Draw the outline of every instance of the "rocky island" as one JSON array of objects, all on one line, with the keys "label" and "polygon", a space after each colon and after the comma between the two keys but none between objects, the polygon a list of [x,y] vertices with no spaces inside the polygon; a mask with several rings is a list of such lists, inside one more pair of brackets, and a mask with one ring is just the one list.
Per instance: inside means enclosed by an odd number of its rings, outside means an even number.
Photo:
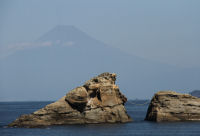
[{"label": "rocky island", "polygon": [[157,122],[174,121],[200,121],[200,98],[195,97],[188,94],[184,94],[178,93],[171,91],[159,91],[161,92],[157,92],[153,97],[148,108],[148,109],[145,120],[153,121]]},{"label": "rocky island", "polygon": [[96,77],[95,77],[88,81],[82,86],[76,88],[72,90],[59,100],[53,103],[48,105],[43,108],[38,110],[33,113],[27,115],[23,115],[7,126],[14,127],[37,127],[53,125],[77,124],[98,123],[123,123],[132,121],[132,120],[127,113],[124,104],[128,99],[120,92],[119,87],[115,83],[116,78],[116,74],[112,73],[103,73]]}]

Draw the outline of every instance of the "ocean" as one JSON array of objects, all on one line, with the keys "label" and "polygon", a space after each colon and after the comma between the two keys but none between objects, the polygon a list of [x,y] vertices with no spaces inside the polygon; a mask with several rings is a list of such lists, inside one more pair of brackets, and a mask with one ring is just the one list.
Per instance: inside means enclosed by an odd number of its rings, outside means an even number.
[{"label": "ocean", "polygon": [[5,126],[14,120],[22,114],[27,114],[32,112],[43,107],[52,102],[0,102],[0,136],[170,136],[168,135],[175,136],[200,136],[200,122],[185,122],[157,123],[153,122],[145,121],[144,120],[148,106],[148,103],[145,104],[146,101],[137,100],[139,101],[129,101],[125,104],[128,113],[134,121],[130,123],[119,124],[97,124],[75,125],[49,126],[44,128],[9,128]]}]

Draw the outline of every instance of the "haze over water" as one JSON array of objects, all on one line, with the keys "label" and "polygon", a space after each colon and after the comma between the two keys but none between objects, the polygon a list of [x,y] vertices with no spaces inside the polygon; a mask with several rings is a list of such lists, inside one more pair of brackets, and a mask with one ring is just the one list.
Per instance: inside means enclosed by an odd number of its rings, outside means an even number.
[{"label": "haze over water", "polygon": [[[200,122],[194,122],[157,123],[144,121],[148,104],[138,106],[128,101],[126,105],[127,111],[134,121],[130,123],[120,124],[109,124],[53,126],[42,128],[29,129],[21,128],[7,128],[6,125],[13,121],[22,114],[29,114],[60,98],[75,87],[83,85],[85,81],[104,72],[117,73],[117,84],[122,92],[129,100],[134,99],[146,99],[150,100],[155,93],[160,90],[173,90],[180,93],[188,93],[194,90],[200,90],[199,78],[200,76],[200,45],[200,0],[170,0],[166,1],[152,0],[128,0],[124,1],[116,0],[103,0],[99,1],[89,0],[41,0],[21,0],[15,1],[1,0],[0,3],[0,110],[0,135],[5,136],[19,136],[23,135],[36,136],[66,135],[77,136],[81,135],[96,136],[122,135],[126,136],[133,135],[166,136],[170,135],[183,136],[199,136],[199,132]],[[146,101],[137,100],[136,103],[145,103]]]},{"label": "haze over water", "polygon": [[130,99],[150,99],[154,93],[160,90],[172,90],[183,93],[187,93],[193,90],[200,88],[199,82],[200,70],[199,55],[200,45],[199,47],[200,23],[199,8],[200,2],[197,0],[190,1],[184,0],[154,1],[120,1],[112,0],[108,1],[104,0],[99,2],[90,0],[80,1],[65,0],[51,1],[28,0],[10,1],[2,0],[0,3],[0,54],[0,101],[57,100],[67,92],[92,77],[104,72],[113,72],[117,73],[118,77],[117,81],[124,94]]}]

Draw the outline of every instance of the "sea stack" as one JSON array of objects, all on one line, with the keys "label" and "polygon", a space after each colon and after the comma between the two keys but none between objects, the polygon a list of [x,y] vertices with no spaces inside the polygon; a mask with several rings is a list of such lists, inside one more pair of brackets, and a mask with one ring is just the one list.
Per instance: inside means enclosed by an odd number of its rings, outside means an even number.
[{"label": "sea stack", "polygon": [[188,94],[185,94],[177,93],[173,91],[159,91],[161,92],[157,92],[153,97],[148,108],[148,109],[145,120],[158,122],[177,121],[200,121],[200,98],[195,97]]},{"label": "sea stack", "polygon": [[99,76],[95,77],[88,81],[82,86],[76,88],[70,91],[63,97],[59,100],[46,106],[45,107],[27,115],[23,115],[7,126],[14,127],[37,127],[53,125],[77,124],[101,123],[123,123],[132,121],[132,120],[127,113],[124,105],[127,100],[127,98],[120,92],[119,88],[115,83],[116,78],[116,74],[112,73],[105,73],[99,74]]}]

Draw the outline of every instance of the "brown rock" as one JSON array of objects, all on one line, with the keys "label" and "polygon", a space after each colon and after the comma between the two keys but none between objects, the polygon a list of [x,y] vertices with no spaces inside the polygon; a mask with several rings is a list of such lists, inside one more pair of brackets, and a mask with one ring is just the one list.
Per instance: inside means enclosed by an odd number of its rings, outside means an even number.
[{"label": "brown rock", "polygon": [[72,90],[68,93],[67,94],[65,98],[66,101],[74,108],[80,111],[83,111],[85,106],[86,106],[88,99],[88,95],[87,90],[83,87],[78,87]]},{"label": "brown rock", "polygon": [[157,92],[152,99],[150,104],[148,108],[147,114],[145,120],[160,122],[167,121],[200,121],[200,98],[195,97],[188,94],[184,94],[178,93],[171,91],[159,91],[161,92]]},{"label": "brown rock", "polygon": [[107,123],[126,122],[130,122],[131,118],[127,114],[125,109],[124,104],[128,99],[123,95],[121,93],[118,86],[115,85],[116,74],[104,73],[86,82],[83,86],[75,88],[69,92],[63,97],[59,100],[53,103],[48,105],[41,109],[31,114],[21,116],[9,125],[11,127],[15,126],[22,127],[36,127],[52,125],[76,124],[93,123]]}]

